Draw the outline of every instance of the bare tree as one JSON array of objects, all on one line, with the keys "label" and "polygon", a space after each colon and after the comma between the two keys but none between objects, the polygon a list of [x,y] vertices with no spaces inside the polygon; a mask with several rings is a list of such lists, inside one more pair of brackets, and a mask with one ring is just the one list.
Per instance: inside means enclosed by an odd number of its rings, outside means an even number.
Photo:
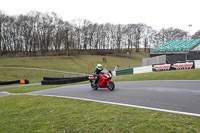
[{"label": "bare tree", "polygon": [[6,16],[4,12],[0,11],[0,55],[2,55],[4,51],[5,47],[4,49],[3,42],[3,32],[2,34],[3,30],[3,27],[5,22]]},{"label": "bare tree", "polygon": [[140,50],[140,39],[141,39],[143,34],[145,30],[144,27],[147,25],[143,24],[140,23],[136,25],[135,29],[134,33],[135,31],[135,40],[134,45],[136,49],[136,52],[139,52]]},{"label": "bare tree", "polygon": [[[97,49],[117,49],[126,48],[131,51],[135,46],[136,52],[140,52],[140,47],[144,47],[145,51],[151,46],[157,46],[161,44],[165,43],[169,41],[186,39],[188,34],[187,32],[179,29],[173,28],[162,29],[159,31],[154,30],[150,27],[144,24],[130,24],[124,25],[120,24],[114,25],[109,23],[103,24],[93,23],[87,20],[78,19],[71,22],[63,21],[57,14],[53,12],[44,14],[36,11],[32,11],[27,14],[28,15],[9,16],[4,13],[0,10],[0,55],[10,53],[14,53],[18,54],[23,52],[26,55],[35,55],[38,53],[45,55],[52,52],[58,53],[64,51],[66,55],[70,55],[70,50],[77,50],[79,54],[81,49],[88,50]],[[199,38],[199,33],[198,31],[192,38]]]},{"label": "bare tree", "polygon": [[153,34],[152,30],[153,31],[152,27],[146,26],[145,24],[144,28],[143,41],[144,47],[144,51],[147,52],[147,48],[151,47],[150,46],[150,43],[152,38],[151,37]]},{"label": "bare tree", "polygon": [[192,37],[192,39],[200,39],[200,30],[196,32]]},{"label": "bare tree", "polygon": [[72,41],[70,39],[70,35],[72,28],[71,24],[67,22],[66,21],[64,25],[63,29],[64,27],[63,33],[64,31],[63,37],[64,45],[66,53],[66,55],[70,56],[69,55],[69,49]]}]

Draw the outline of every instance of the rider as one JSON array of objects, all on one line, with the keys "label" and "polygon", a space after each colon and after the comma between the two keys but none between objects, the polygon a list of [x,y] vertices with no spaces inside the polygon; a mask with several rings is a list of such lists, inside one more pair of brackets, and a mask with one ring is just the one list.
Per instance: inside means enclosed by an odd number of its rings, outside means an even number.
[{"label": "rider", "polygon": [[95,84],[97,84],[99,79],[98,77],[101,72],[103,69],[101,64],[97,64],[97,65],[94,72]]}]

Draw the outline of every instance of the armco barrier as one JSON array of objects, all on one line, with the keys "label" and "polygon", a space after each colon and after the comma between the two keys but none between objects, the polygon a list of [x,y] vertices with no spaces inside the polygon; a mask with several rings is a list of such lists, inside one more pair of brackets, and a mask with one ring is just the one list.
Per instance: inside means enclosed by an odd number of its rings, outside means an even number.
[{"label": "armco barrier", "polygon": [[121,75],[132,74],[147,73],[149,73],[155,71],[161,71],[172,70],[187,69],[193,69],[200,68],[200,60],[196,60],[194,61],[190,61],[186,63],[182,63],[168,64],[156,64],[148,66],[139,67],[127,69],[117,71],[113,71],[113,76],[117,76]]},{"label": "armco barrier", "polygon": [[196,60],[194,61],[195,67],[196,68],[200,68],[200,60]]},{"label": "armco barrier", "polygon": [[4,85],[17,84],[29,84],[29,81],[27,80],[17,80],[13,81],[0,81],[0,85]]},{"label": "armco barrier", "polygon": [[117,71],[116,72],[116,76],[123,75],[133,74],[133,68],[129,68],[131,69],[125,69]]},{"label": "armco barrier", "polygon": [[134,73],[133,74],[146,73],[152,72],[152,65],[148,66],[147,66],[132,68],[134,69]]},{"label": "armco barrier", "polygon": [[41,84],[44,85],[53,85],[64,84],[75,83],[79,82],[86,81],[88,80],[88,76],[84,76],[86,77],[79,77],[65,78],[52,78],[46,77],[42,78],[46,80],[41,81]]}]

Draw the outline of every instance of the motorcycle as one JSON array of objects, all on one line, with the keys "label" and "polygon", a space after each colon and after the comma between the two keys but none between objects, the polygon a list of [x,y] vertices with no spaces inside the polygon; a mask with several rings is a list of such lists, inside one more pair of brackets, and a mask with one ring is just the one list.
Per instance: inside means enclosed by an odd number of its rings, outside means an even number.
[{"label": "motorcycle", "polygon": [[[98,88],[107,88],[111,91],[113,91],[115,89],[115,85],[113,81],[112,80],[111,81],[112,77],[111,71],[107,72],[106,70],[103,70],[100,74],[95,76],[96,75],[89,75],[88,79],[89,78],[91,84],[91,88],[94,90],[98,90]],[[99,78],[98,83],[95,83],[95,77],[98,78]]]}]

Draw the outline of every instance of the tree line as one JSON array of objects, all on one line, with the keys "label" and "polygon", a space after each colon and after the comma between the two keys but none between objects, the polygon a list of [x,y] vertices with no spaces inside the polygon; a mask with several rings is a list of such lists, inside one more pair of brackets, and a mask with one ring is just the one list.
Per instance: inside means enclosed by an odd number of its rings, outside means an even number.
[{"label": "tree line", "polygon": [[138,53],[141,47],[145,49],[145,53],[150,47],[154,47],[169,41],[182,40],[188,38],[188,32],[180,29],[170,27],[165,29],[164,28],[159,31],[154,30],[153,28],[147,25],[142,23],[134,24],[125,24],[127,25],[117,24],[116,25],[109,23],[103,24],[93,23],[89,20],[75,19],[71,22],[65,21],[59,17],[55,12],[47,13],[41,13],[37,11],[32,11],[24,15],[10,16],[6,14],[2,11],[0,11],[0,55],[5,55],[8,53],[23,53],[27,55],[35,55],[39,52],[43,55],[53,51],[56,53],[63,52],[69,56],[70,50],[74,50],[78,51],[85,50],[113,49],[115,50],[125,48],[129,51],[135,49]]}]

